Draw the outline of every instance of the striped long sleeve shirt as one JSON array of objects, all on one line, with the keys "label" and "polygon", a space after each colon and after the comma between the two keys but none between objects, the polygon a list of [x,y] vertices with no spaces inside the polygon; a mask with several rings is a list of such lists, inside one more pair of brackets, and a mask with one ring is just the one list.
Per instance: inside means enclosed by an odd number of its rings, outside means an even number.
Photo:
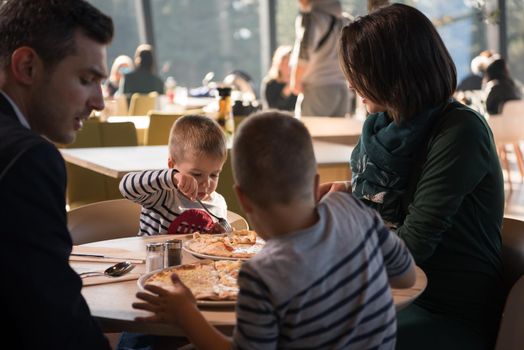
[{"label": "striped long sleeve shirt", "polygon": [[[198,203],[189,200],[179,193],[173,180],[173,176],[176,170],[172,169],[167,169],[163,170],[154,170],[139,172],[132,172],[125,175],[120,182],[120,191],[124,197],[142,206],[140,221],[140,228],[138,236],[166,234],[172,222],[184,212],[188,209],[201,209]],[[213,192],[207,200],[201,201],[207,208],[217,216],[225,218],[227,215],[227,206],[225,200],[220,194]]]},{"label": "striped long sleeve shirt", "polygon": [[242,266],[238,280],[240,288],[237,305],[237,325],[233,335],[235,349],[394,349],[396,336],[396,313],[387,277],[402,275],[413,264],[412,257],[400,239],[386,228],[377,213],[347,193],[337,192],[326,196],[317,207],[319,221],[312,227],[280,237],[268,240],[262,251]]}]

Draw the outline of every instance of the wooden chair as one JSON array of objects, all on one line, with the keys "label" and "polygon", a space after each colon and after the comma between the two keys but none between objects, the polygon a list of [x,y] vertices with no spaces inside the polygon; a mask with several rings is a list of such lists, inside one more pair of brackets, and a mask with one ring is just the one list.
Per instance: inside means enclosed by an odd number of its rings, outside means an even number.
[{"label": "wooden chair", "polygon": [[506,301],[496,343],[495,350],[520,350],[524,344],[524,276],[521,276],[517,282],[515,283],[506,299]]},{"label": "wooden chair", "polygon": [[182,116],[182,114],[170,114],[154,112],[151,112],[148,114],[150,119],[149,126],[146,132],[145,139],[145,145],[167,145],[168,143],[170,131],[173,124],[176,120]]},{"label": "wooden chair", "polygon": [[524,221],[505,217],[503,221],[502,234],[502,256],[504,271],[504,287],[510,292],[507,296],[504,310],[500,325],[495,350],[514,350],[521,349],[524,342],[524,240]]},{"label": "wooden chair", "polygon": [[148,94],[142,94],[136,93],[132,94],[130,99],[129,106],[128,115],[148,115],[149,111],[154,110],[157,104],[158,92],[152,92]]},{"label": "wooden chair", "polygon": [[505,103],[501,114],[492,116],[489,117],[488,122],[493,133],[501,161],[508,174],[508,180],[510,187],[510,191],[512,191],[509,162],[507,156],[507,146],[511,146],[515,155],[522,182],[524,179],[524,161],[522,151],[520,147],[520,143],[524,138],[524,127],[522,126],[524,123],[524,101],[509,101]]},{"label": "wooden chair", "polygon": [[[118,188],[119,180],[108,177],[78,166],[66,163],[68,181],[66,193],[68,205],[71,209],[91,203],[111,199],[122,198]],[[72,148],[101,147],[132,146],[137,146],[137,137],[135,125],[131,122],[115,123],[98,122],[94,119],[89,119],[78,133],[77,138],[74,143],[65,147]]]},{"label": "wooden chair", "polygon": [[115,199],[88,204],[74,209],[68,212],[68,226],[74,245],[82,244],[96,241],[135,236],[139,231],[140,205],[126,199]]},{"label": "wooden chair", "polygon": [[227,216],[227,220],[233,228],[235,230],[247,230],[249,229],[249,225],[245,218],[238,214],[229,210],[228,211]]}]

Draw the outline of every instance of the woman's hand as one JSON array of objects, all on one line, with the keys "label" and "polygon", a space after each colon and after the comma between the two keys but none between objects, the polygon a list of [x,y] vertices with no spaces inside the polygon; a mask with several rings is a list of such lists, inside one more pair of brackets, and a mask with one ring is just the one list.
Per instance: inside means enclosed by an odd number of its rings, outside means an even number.
[{"label": "woman's hand", "polygon": [[195,201],[198,195],[198,183],[196,179],[192,176],[187,174],[183,174],[179,172],[175,172],[173,176],[175,184],[180,192],[188,198],[193,201]]},{"label": "woman's hand", "polygon": [[135,321],[171,323],[169,324],[179,325],[181,321],[191,313],[198,312],[196,305],[196,300],[191,292],[181,281],[177,275],[174,273],[170,276],[174,286],[168,290],[155,285],[146,285],[144,288],[151,293],[137,292],[136,297],[145,302],[136,302],[132,304],[133,308],[152,312],[153,316],[137,317]]},{"label": "woman's hand", "polygon": [[346,192],[351,193],[351,182],[349,181],[336,181],[332,182],[329,182],[320,184],[318,188],[317,195],[317,199],[318,201],[322,199],[327,193],[332,192]]}]

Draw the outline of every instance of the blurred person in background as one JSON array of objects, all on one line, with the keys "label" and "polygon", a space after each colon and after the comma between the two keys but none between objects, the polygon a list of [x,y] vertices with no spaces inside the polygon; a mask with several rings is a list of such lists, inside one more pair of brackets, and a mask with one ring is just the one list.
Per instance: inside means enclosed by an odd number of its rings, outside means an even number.
[{"label": "blurred person in background", "polygon": [[494,60],[487,66],[484,78],[485,85],[484,86],[484,90],[486,98],[486,107],[487,113],[491,115],[501,114],[504,103],[511,100],[518,100],[522,98],[520,89],[510,76],[505,60],[500,58]]},{"label": "blurred person in background", "polygon": [[351,111],[351,97],[352,93],[349,89],[338,60],[337,47],[341,29],[350,20],[343,14],[340,0],[298,0],[300,12],[295,21],[296,36],[295,43],[291,57],[291,75],[290,86],[293,93],[299,96],[298,98],[295,112],[296,116],[344,116]]},{"label": "blurred person in background", "polygon": [[272,108],[282,110],[293,111],[295,108],[297,97],[291,90],[290,85],[290,72],[289,61],[292,49],[292,46],[282,45],[276,49],[272,59],[272,64],[267,74],[264,78],[261,86],[263,103],[265,108]]},{"label": "blurred person in background", "polygon": [[164,94],[164,82],[154,71],[154,61],[153,48],[147,44],[142,44],[137,47],[135,54],[135,69],[132,71],[124,75],[121,79],[119,93],[123,93],[129,98],[134,93],[147,94],[151,92],[157,92],[159,95]]},{"label": "blurred person in background", "polygon": [[104,85],[105,91],[105,96],[109,98],[115,97],[115,93],[118,91],[120,84],[121,79],[123,75],[133,70],[134,66],[133,60],[129,56],[125,55],[118,55],[113,62],[111,69],[109,78],[106,81]]}]

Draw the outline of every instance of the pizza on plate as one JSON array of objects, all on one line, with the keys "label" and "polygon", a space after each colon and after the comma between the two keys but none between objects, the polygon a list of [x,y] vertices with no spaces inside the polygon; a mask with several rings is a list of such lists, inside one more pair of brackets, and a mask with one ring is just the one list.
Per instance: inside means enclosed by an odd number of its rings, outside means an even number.
[{"label": "pizza on plate", "polygon": [[251,230],[236,230],[229,234],[219,235],[194,233],[193,238],[185,242],[185,247],[189,252],[194,253],[208,257],[242,259],[248,259],[252,257],[261,250],[264,244],[263,240],[257,237],[256,232]]},{"label": "pizza on plate", "polygon": [[176,273],[180,279],[192,292],[196,300],[211,300],[215,301],[236,300],[238,292],[237,280],[239,271],[242,261],[238,260],[203,260],[199,262],[171,267],[153,274],[142,283],[147,284],[153,284],[168,289],[172,288],[173,284],[171,280],[172,273]]}]

